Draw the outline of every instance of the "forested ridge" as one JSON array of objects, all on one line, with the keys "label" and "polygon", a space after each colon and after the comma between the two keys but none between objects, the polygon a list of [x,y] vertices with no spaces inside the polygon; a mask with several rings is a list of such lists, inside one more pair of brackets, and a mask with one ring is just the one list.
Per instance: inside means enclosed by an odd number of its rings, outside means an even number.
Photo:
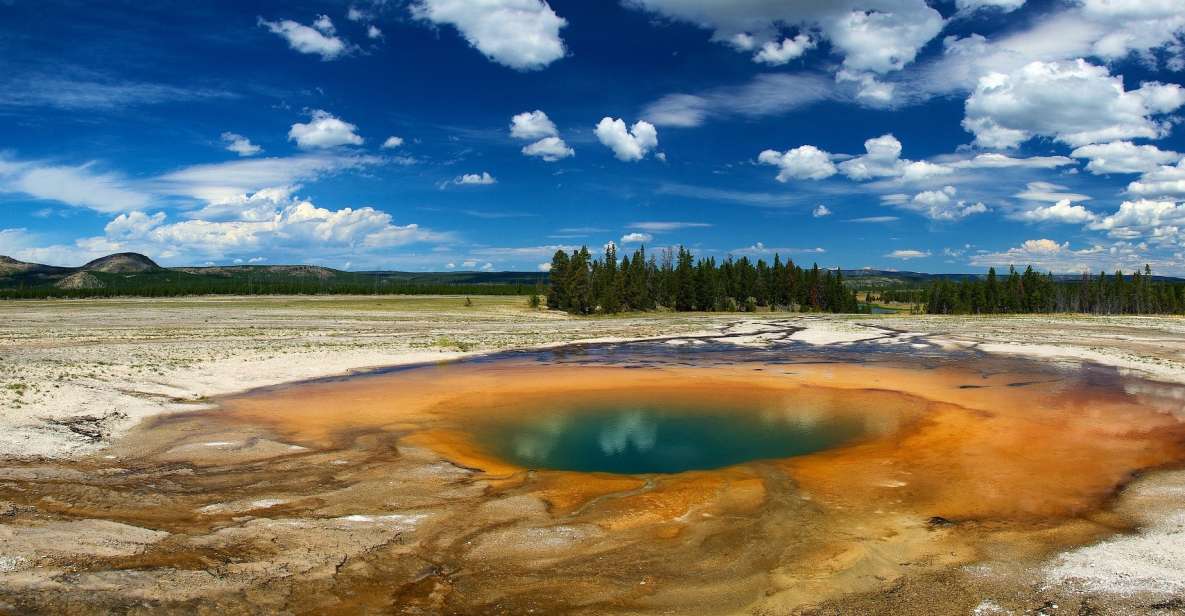
[{"label": "forested ridge", "polygon": [[547,307],[583,315],[597,313],[611,314],[626,311],[644,311],[662,308],[678,311],[756,311],[760,306],[775,310],[795,310],[842,313],[860,312],[855,292],[846,287],[841,271],[820,270],[817,265],[804,269],[775,255],[771,264],[759,259],[756,263],[744,257],[717,262],[714,258],[696,259],[687,249],[665,250],[659,256],[647,255],[644,246],[618,260],[615,245],[609,244],[600,258],[593,258],[586,246],[570,253],[560,250],[553,255],[547,297]]},{"label": "forested ridge", "polygon": [[955,282],[944,280],[935,281],[925,293],[923,301],[929,314],[1066,313],[1082,313],[1116,315],[1125,314],[1185,314],[1185,283],[1154,280],[1150,267],[1126,276],[1118,270],[1112,276],[1102,272],[1096,276],[1086,273],[1077,281],[1058,281],[1050,274],[1038,274],[1030,265],[1022,274],[1011,266],[1007,275],[1001,278],[992,267],[985,278]]}]

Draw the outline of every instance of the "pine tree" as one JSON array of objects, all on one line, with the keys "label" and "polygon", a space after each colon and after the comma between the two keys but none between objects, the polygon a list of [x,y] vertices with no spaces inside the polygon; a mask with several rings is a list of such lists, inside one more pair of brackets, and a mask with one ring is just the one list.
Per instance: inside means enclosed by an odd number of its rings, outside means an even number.
[{"label": "pine tree", "polygon": [[567,310],[571,307],[568,288],[570,281],[568,275],[569,259],[567,254],[562,250],[557,250],[552,259],[549,274],[549,285],[547,295],[547,306],[551,309]]},{"label": "pine tree", "polygon": [[986,303],[985,312],[992,313],[997,313],[1001,311],[1000,289],[995,268],[990,266],[987,276],[985,292],[985,299]]},{"label": "pine tree", "polygon": [[677,264],[675,270],[674,280],[675,292],[674,303],[676,311],[689,311],[693,309],[695,297],[693,259],[692,254],[680,246],[678,250]]},{"label": "pine tree", "polygon": [[611,242],[605,247],[604,260],[600,262],[598,281],[598,303],[603,312],[611,314],[620,311],[620,283],[618,279],[618,263],[616,255],[616,246]]},{"label": "pine tree", "polygon": [[629,274],[626,292],[627,301],[633,310],[649,310],[654,307],[649,299],[647,276],[647,266],[644,246],[637,250],[629,264]]},{"label": "pine tree", "polygon": [[590,275],[590,254],[585,246],[578,251],[574,252],[570,261],[568,269],[568,290],[570,311],[579,314],[587,314],[591,312],[592,306]]}]

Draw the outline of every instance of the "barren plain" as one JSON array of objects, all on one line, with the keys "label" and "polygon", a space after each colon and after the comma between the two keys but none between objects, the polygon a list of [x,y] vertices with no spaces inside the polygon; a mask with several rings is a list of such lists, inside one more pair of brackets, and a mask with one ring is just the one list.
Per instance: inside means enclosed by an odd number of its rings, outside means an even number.
[{"label": "barren plain", "polygon": [[[0,613],[615,613],[734,613],[1136,614],[1185,612],[1185,472],[1176,460],[1185,408],[1185,319],[1151,317],[1031,317],[829,316],[772,314],[666,314],[580,319],[527,308],[524,298],[450,297],[286,297],[0,302]],[[794,385],[876,393],[887,386],[925,402],[933,419],[909,435],[951,459],[978,448],[1015,457],[1017,463],[964,467],[900,455],[902,440],[795,462],[643,478],[539,472],[488,458],[438,422],[440,387],[451,395],[471,381],[519,393],[601,379],[622,387],[670,387],[602,367],[564,368],[551,377],[528,365],[514,373],[442,373],[390,395],[341,381],[354,406],[338,423],[315,412],[335,381],[284,385],[383,367],[437,363],[494,352],[650,340],[668,346],[720,344],[741,354],[788,342],[822,350],[860,344],[984,354],[1050,366],[1094,365],[1128,380],[1106,415],[1032,422],[1025,405],[1078,398],[1053,386],[1012,379],[993,398],[953,385],[967,380],[955,365],[940,389],[889,367],[801,370]],[[770,374],[744,375],[725,367],[704,377],[704,392],[787,387]],[[865,470],[869,459],[895,471],[927,468],[936,480]],[[1097,450],[1059,446],[1058,433],[1088,434]],[[280,417],[260,410],[276,400],[286,400],[291,412]],[[678,366],[662,378],[692,381]],[[942,431],[983,437],[952,442]],[[1023,425],[1025,440],[998,431]]]}]

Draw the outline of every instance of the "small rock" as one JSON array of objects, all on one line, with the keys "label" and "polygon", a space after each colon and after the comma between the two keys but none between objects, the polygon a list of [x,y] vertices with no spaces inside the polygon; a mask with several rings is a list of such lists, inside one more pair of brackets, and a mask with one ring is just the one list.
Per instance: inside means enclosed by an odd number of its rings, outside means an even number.
[{"label": "small rock", "polygon": [[957,522],[951,520],[940,516],[933,516],[927,519],[927,526],[932,529],[955,526]]}]

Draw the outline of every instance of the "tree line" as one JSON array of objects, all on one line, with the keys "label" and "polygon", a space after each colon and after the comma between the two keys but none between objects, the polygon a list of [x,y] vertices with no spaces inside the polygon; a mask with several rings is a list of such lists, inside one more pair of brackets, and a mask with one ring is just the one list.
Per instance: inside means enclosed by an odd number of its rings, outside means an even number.
[{"label": "tree line", "polygon": [[841,313],[855,313],[861,310],[854,291],[847,289],[840,271],[820,270],[817,264],[807,270],[775,255],[772,261],[727,258],[719,262],[714,258],[698,258],[681,246],[676,250],[666,249],[657,256],[647,255],[644,246],[618,259],[616,246],[610,243],[600,257],[594,258],[586,246],[572,252],[557,251],[552,258],[546,301],[549,308],[580,315],[663,309],[679,311],[756,311],[760,308]]},{"label": "tree line", "polygon": [[964,280],[957,283],[947,280],[936,281],[929,288],[925,296],[926,311],[931,314],[1063,313],[1083,313],[1112,315],[1131,314],[1185,314],[1185,284],[1154,280],[1150,267],[1146,265],[1142,273],[1138,271],[1125,276],[1120,270],[1109,276],[1103,271],[1097,277],[1085,272],[1079,280],[1055,280],[1052,274],[1041,275],[1028,266],[1022,274],[1011,266],[1006,277],[998,276],[994,268],[989,269],[986,278]]}]

